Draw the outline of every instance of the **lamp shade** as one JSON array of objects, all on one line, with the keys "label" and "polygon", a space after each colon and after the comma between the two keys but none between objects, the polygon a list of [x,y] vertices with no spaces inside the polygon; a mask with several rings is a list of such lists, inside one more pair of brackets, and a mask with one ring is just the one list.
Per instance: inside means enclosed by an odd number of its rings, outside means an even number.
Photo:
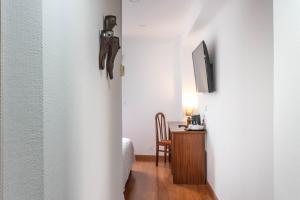
[{"label": "lamp shade", "polygon": [[193,109],[194,111],[193,107],[186,107],[185,110],[185,115],[187,116],[191,116],[193,113]]},{"label": "lamp shade", "polygon": [[187,116],[192,116],[194,111],[197,107],[197,97],[196,93],[185,93],[182,98],[183,104],[183,109],[186,117]]}]

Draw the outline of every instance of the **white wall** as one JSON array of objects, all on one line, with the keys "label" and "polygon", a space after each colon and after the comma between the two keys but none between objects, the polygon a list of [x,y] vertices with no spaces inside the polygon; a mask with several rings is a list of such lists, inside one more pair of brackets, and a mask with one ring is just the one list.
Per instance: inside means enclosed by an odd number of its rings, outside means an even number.
[{"label": "white wall", "polygon": [[123,42],[123,53],[124,55],[123,62],[126,68],[125,76],[123,79],[123,136],[132,139],[135,147],[135,153],[138,155],[155,155],[155,122],[154,117],[157,112],[164,112],[166,116],[167,120],[182,120],[181,101],[181,91],[179,59],[178,44],[175,40],[169,40],[154,38],[125,38]]},{"label": "white wall", "polygon": [[299,56],[300,48],[300,16],[299,12],[300,8],[300,2],[296,0],[274,0],[274,56],[275,60],[274,79],[274,148],[274,168],[275,190],[275,200],[293,200],[300,199],[300,192],[299,188],[300,182],[300,175],[299,171],[300,167],[300,159],[299,155],[300,149],[300,129],[299,125],[300,113],[300,91],[299,87],[300,73],[300,60]]},{"label": "white wall", "polygon": [[[273,200],[273,194],[273,67],[273,8],[271,0],[254,1],[250,0],[230,0],[223,2],[217,13],[208,18],[201,16],[196,24],[200,24],[199,29],[194,29],[192,34],[184,40],[183,67],[183,80],[193,80],[191,52],[204,39],[209,49],[211,60],[215,68],[216,86],[217,92],[210,94],[199,94],[199,111],[206,114],[208,132],[207,139],[208,171],[208,181],[213,187],[220,200]],[[184,81],[182,88],[189,88]],[[215,12],[214,8],[208,11],[204,8],[207,12]]]},{"label": "white wall", "polygon": [[42,51],[42,5],[40,0],[1,0],[1,151],[1,200],[43,200],[43,96],[42,88],[43,84]]},{"label": "white wall", "polygon": [[55,0],[44,0],[43,5],[43,30],[44,100],[44,122],[45,194],[45,200],[115,200],[120,199],[122,194],[121,183],[121,118],[122,114],[121,103],[121,79],[119,75],[119,68],[121,61],[121,50],[118,54],[115,64],[115,75],[112,81],[107,80],[105,71],[99,71],[98,66],[99,40],[99,31],[103,26],[102,21],[104,15],[111,14],[117,16],[117,26],[115,30],[116,35],[121,37],[121,0],[72,0],[67,1]]}]

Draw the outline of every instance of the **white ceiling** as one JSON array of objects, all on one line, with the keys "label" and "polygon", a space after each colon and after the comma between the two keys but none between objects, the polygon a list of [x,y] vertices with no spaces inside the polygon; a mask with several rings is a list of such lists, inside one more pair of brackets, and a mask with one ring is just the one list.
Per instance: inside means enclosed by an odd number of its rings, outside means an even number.
[{"label": "white ceiling", "polygon": [[[192,9],[195,2],[200,0],[122,0],[123,12],[123,34],[125,37],[128,36],[134,37],[139,36],[145,37],[149,36],[154,37],[167,37],[165,38],[177,37],[183,33],[189,18],[189,14]],[[136,3],[130,2],[132,1]]]}]

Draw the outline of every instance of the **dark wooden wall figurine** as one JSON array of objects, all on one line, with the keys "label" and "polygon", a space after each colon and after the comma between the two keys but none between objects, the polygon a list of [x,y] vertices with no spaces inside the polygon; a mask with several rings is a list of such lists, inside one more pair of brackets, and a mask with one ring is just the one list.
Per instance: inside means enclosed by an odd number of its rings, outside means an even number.
[{"label": "dark wooden wall figurine", "polygon": [[114,61],[119,49],[121,48],[119,42],[119,38],[115,36],[114,35],[113,28],[117,25],[116,22],[116,16],[109,15],[104,17],[104,27],[100,35],[100,43],[99,64],[99,69],[103,71],[106,67],[107,76],[111,79],[113,79],[113,77]]}]

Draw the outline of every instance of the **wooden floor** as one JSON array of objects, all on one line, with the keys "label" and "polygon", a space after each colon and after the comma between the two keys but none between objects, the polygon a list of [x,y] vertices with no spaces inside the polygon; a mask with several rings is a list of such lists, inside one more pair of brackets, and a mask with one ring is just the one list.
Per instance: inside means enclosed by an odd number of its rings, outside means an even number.
[{"label": "wooden floor", "polygon": [[208,186],[186,185],[176,185],[172,183],[172,177],[170,169],[168,163],[160,162],[158,167],[155,166],[155,162],[150,160],[138,160],[134,164],[130,179],[128,181],[125,193],[125,200],[217,200],[213,196],[211,191]]}]

